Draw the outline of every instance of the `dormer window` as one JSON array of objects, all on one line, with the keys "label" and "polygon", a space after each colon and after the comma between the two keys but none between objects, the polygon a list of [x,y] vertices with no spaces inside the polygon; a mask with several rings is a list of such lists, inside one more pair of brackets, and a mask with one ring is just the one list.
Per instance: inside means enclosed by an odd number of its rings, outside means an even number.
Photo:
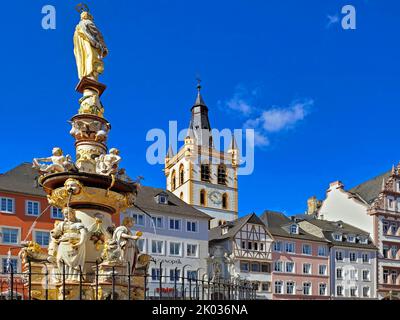
[{"label": "dormer window", "polygon": [[360,243],[363,244],[368,244],[368,238],[364,237],[360,237],[359,240]]},{"label": "dormer window", "polygon": [[156,196],[156,202],[160,204],[168,204],[168,195],[165,193],[161,193]]},{"label": "dormer window", "polygon": [[342,235],[340,234],[334,234],[333,236],[335,241],[342,241]]},{"label": "dormer window", "polygon": [[355,241],[355,236],[351,235],[348,235],[347,238],[347,242],[349,242],[354,243]]},{"label": "dormer window", "polygon": [[227,226],[223,226],[225,227],[222,227],[222,235],[224,235],[228,233],[229,229]]},{"label": "dormer window", "polygon": [[298,234],[299,232],[298,225],[296,224],[292,224],[290,227],[290,233],[293,234]]}]

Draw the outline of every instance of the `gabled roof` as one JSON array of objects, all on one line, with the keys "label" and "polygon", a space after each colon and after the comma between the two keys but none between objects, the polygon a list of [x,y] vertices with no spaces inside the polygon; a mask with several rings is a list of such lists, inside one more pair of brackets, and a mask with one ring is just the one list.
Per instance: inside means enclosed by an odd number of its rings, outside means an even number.
[{"label": "gabled roof", "polygon": [[[144,210],[150,214],[155,213],[163,214],[161,213],[171,214],[186,215],[209,220],[213,218],[201,211],[196,209],[179,198],[169,191],[160,188],[156,188],[145,186],[141,186],[138,192],[137,197],[135,203],[138,208]],[[168,195],[168,203],[166,204],[158,203],[154,197],[162,193]]]},{"label": "gabled roof", "polygon": [[271,234],[273,236],[284,237],[289,238],[302,239],[312,241],[325,242],[325,240],[315,236],[307,232],[300,227],[298,228],[299,232],[298,234],[293,234],[289,232],[289,228],[291,224],[296,223],[296,221],[294,221],[290,218],[284,215],[283,213],[274,211],[266,210],[260,217],[267,227],[267,229]]},{"label": "gabled roof", "polygon": [[383,179],[387,179],[391,174],[391,170],[388,171],[373,178],[364,182],[349,190],[347,191],[357,196],[363,201],[369,204],[373,204],[372,203],[377,197],[382,190],[382,183]]},{"label": "gabled roof", "polygon": [[25,162],[10,170],[0,175],[0,190],[5,191],[26,194],[45,197],[46,195],[42,188],[39,185],[37,181],[38,177],[38,171],[32,168],[32,164]]},{"label": "gabled roof", "polygon": [[[308,222],[321,229],[324,236],[326,240],[337,246],[354,247],[373,249],[376,249],[370,237],[369,233],[354,226],[346,223],[342,221],[333,221],[317,219],[309,219]],[[347,236],[347,235],[362,236],[368,238],[368,244],[363,244],[356,241],[355,243],[344,241],[336,241],[332,235],[338,233]]]},{"label": "gabled roof", "polygon": [[[230,238],[234,238],[238,231],[247,223],[257,224],[265,227],[265,225],[261,219],[254,213],[252,213],[233,221],[230,221],[223,225],[213,228],[209,230],[209,241],[216,241]],[[222,228],[228,228],[228,233],[222,234]]]}]

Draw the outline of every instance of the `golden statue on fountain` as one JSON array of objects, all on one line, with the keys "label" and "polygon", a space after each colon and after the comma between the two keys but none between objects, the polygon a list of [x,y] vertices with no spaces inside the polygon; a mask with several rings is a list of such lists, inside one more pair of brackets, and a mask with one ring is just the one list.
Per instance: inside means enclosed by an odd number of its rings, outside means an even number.
[{"label": "golden statue on fountain", "polygon": [[104,70],[103,58],[107,56],[108,50],[101,33],[94,23],[94,18],[89,12],[87,7],[81,6],[80,21],[76,27],[73,39],[74,43],[74,51],[78,72],[79,79],[86,77],[97,81],[99,74],[102,74]]},{"label": "golden statue on fountain", "polygon": [[79,101],[80,107],[77,114],[73,116],[70,122],[72,126],[70,133],[75,139],[76,158],[74,163],[71,156],[63,154],[61,148],[54,148],[51,157],[33,159],[33,167],[39,171],[39,183],[47,194],[49,204],[62,209],[65,220],[56,223],[51,233],[52,240],[46,254],[32,241],[25,243],[20,254],[29,289],[33,299],[97,299],[101,300],[110,298],[125,299],[143,299],[145,290],[145,278],[151,257],[138,251],[137,241],[142,233],[132,233],[133,219],[126,216],[121,226],[115,227],[112,217],[122,215],[126,209],[134,205],[139,185],[120,178],[119,164],[122,159],[117,148],[107,148],[107,137],[112,125],[103,116],[104,108],[99,98],[107,87],[98,81],[98,77],[104,70],[103,59],[108,53],[103,37],[93,22],[93,18],[86,5],[79,5],[80,21],[76,27],[74,35],[74,52],[80,81],[76,89],[82,96]]}]

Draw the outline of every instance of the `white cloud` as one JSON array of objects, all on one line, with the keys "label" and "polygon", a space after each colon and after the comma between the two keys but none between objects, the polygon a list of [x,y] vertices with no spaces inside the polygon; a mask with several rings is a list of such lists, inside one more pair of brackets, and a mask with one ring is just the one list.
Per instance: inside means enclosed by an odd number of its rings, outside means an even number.
[{"label": "white cloud", "polygon": [[290,106],[285,108],[273,108],[269,110],[262,112],[261,116],[256,120],[261,123],[264,130],[268,132],[276,132],[293,127],[297,122],[304,119],[308,112],[308,109],[313,103],[312,99],[304,102],[297,102]]},{"label": "white cloud", "polygon": [[225,102],[225,106],[230,110],[238,111],[243,118],[245,118],[243,126],[244,129],[254,129],[254,142],[256,146],[263,147],[270,145],[270,135],[278,133],[285,130],[293,129],[298,122],[302,121],[306,117],[314,103],[312,99],[302,100],[296,100],[287,106],[273,106],[269,108],[259,108],[253,103],[256,90],[248,91],[242,87],[238,87],[233,97]]}]

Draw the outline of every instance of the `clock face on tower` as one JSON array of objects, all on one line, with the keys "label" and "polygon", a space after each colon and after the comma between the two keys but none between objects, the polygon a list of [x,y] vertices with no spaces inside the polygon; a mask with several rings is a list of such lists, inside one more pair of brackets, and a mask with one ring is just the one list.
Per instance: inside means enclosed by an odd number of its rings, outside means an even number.
[{"label": "clock face on tower", "polygon": [[214,204],[218,205],[222,203],[222,194],[218,191],[213,191],[209,193],[209,198]]}]

